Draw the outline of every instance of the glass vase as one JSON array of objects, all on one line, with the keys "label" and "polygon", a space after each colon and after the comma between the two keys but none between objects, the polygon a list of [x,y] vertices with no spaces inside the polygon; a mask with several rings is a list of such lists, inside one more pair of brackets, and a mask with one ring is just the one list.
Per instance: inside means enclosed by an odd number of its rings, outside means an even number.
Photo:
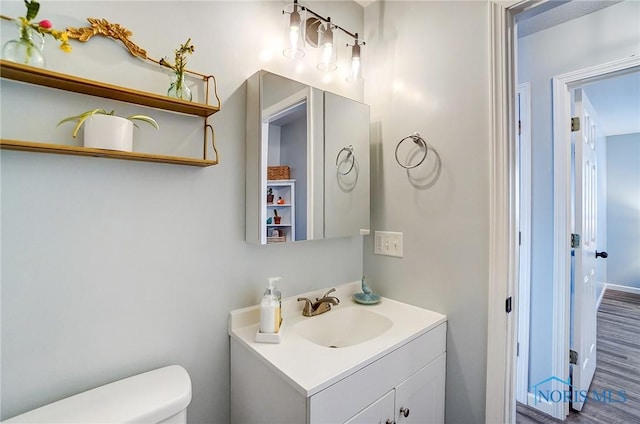
[{"label": "glass vase", "polygon": [[2,58],[9,61],[37,67],[46,67],[46,61],[43,53],[44,45],[44,36],[31,27],[22,25],[21,21],[16,21],[19,31],[19,38],[10,40],[5,43],[2,49]]},{"label": "glass vase", "polygon": [[184,78],[184,74],[180,73],[173,73],[171,76],[171,84],[168,91],[167,96],[180,99],[190,101],[192,100],[192,93],[189,87],[185,83]]}]

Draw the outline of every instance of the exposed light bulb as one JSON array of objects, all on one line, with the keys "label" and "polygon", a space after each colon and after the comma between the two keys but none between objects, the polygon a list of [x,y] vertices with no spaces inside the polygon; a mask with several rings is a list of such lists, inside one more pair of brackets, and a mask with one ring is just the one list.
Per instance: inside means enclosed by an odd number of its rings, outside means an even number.
[{"label": "exposed light bulb", "polygon": [[337,68],[335,55],[336,56],[333,44],[333,29],[331,23],[327,21],[325,30],[320,29],[319,35],[321,40],[320,45],[321,50],[317,67],[319,70],[327,72],[329,71],[333,71]]},{"label": "exposed light bulb", "polygon": [[290,42],[290,46],[291,50],[296,50],[298,46],[299,31],[299,27],[291,27],[290,30],[290,36],[289,34]]},{"label": "exposed light bulb", "polygon": [[358,45],[358,41],[356,38],[355,43],[352,47],[352,51],[351,70],[349,75],[347,79],[348,82],[356,82],[362,80],[361,69],[361,48],[359,43]]},{"label": "exposed light bulb", "polygon": [[323,44],[322,49],[323,47],[322,58],[322,62],[326,65],[328,65],[330,61],[332,55],[332,51],[333,47],[332,43],[327,42]]},{"label": "exposed light bulb", "polygon": [[360,74],[360,58],[354,58],[352,59],[351,76],[352,80],[355,80],[359,78]]}]

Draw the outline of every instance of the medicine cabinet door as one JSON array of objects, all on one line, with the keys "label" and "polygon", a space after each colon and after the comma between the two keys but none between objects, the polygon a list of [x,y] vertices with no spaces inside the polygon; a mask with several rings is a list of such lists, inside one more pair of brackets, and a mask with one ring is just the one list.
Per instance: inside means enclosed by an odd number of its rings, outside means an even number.
[{"label": "medicine cabinet door", "polygon": [[368,234],[370,226],[370,156],[369,133],[369,106],[365,104],[325,91],[324,96],[325,140],[324,183],[325,187],[324,206],[324,215],[325,221],[324,234],[325,238],[352,236],[362,234]]}]

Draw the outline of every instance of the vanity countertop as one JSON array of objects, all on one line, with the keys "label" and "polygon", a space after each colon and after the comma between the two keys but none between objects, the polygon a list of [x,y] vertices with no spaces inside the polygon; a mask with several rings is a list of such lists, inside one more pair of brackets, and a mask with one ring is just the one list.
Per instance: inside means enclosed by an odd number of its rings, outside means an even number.
[{"label": "vanity countertop", "polygon": [[259,325],[259,305],[231,311],[229,319],[229,335],[245,347],[260,360],[290,383],[298,392],[307,397],[311,396],[443,323],[446,322],[446,315],[383,297],[380,303],[373,305],[360,305],[352,300],[352,295],[361,291],[360,280],[337,287],[331,295],[340,298],[340,303],[324,314],[331,314],[342,308],[364,308],[392,320],[392,326],[382,334],[367,341],[343,348],[330,348],[313,343],[300,335],[294,329],[295,325],[305,320],[312,320],[322,316],[312,317],[302,317],[303,302],[297,302],[297,297],[307,297],[312,299],[322,296],[328,289],[315,291],[288,298],[282,300],[282,315],[281,340],[280,344],[258,343],[254,341]]}]

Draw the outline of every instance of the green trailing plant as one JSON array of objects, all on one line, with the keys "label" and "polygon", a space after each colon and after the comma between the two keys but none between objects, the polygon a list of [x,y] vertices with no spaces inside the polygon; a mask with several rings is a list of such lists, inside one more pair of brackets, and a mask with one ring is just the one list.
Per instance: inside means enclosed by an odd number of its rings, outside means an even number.
[{"label": "green trailing plant", "polygon": [[[57,125],[58,126],[66,122],[77,121],[76,125],[72,134],[73,138],[76,138],[79,131],[82,126],[87,119],[97,114],[111,115],[115,117],[115,111],[113,110],[109,112],[103,109],[92,109],[94,110],[87,111],[81,114],[74,116],[68,117],[60,121]],[[152,118],[148,116],[144,115],[136,114],[128,117],[125,119],[131,120],[137,128],[137,124],[133,121],[137,120],[148,123],[155,128],[159,129],[158,123]]]}]

